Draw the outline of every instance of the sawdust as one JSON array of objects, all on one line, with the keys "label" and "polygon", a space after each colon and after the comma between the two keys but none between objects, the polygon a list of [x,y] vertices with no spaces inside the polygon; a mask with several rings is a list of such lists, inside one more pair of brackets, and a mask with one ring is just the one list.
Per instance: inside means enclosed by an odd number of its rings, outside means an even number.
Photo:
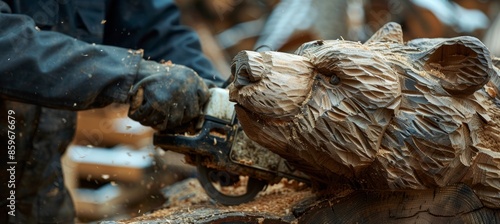
[{"label": "sawdust", "polygon": [[232,211],[260,212],[264,212],[272,214],[278,216],[284,216],[289,214],[293,205],[305,198],[313,195],[310,189],[306,188],[304,184],[294,181],[290,181],[283,179],[280,183],[270,186],[264,191],[260,193],[258,197],[253,201],[236,206],[228,206],[228,209]]},{"label": "sawdust", "polygon": [[278,169],[279,164],[282,158],[263,147],[259,145],[255,142],[249,139],[246,134],[242,130],[235,136],[234,144],[231,153],[231,159],[236,162],[245,165],[250,165],[268,170],[274,170]]},{"label": "sawdust", "polygon": [[282,217],[290,214],[294,205],[307,198],[313,196],[310,188],[303,184],[292,180],[291,181],[284,179],[280,182],[269,187],[263,191],[252,201],[236,206],[226,206],[215,204],[210,200],[199,183],[196,179],[191,179],[183,183],[182,191],[179,195],[175,196],[170,195],[168,206],[148,214],[128,220],[121,221],[118,223],[142,223],[155,220],[177,220],[180,213],[185,217],[191,214],[199,216],[208,210],[213,211],[209,214],[213,215],[216,210],[217,213],[242,212],[247,212],[250,214],[269,214],[267,215]]}]

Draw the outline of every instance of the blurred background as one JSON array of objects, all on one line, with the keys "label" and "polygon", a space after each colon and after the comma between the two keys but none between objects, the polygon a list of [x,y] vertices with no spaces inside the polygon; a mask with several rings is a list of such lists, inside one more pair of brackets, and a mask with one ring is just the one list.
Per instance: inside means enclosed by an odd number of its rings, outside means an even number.
[{"label": "blurred background", "polygon": [[[500,56],[500,0],[177,0],[182,16],[183,23],[191,27],[199,34],[204,52],[224,76],[229,77],[231,60],[240,50],[268,50],[292,52],[304,42],[320,39],[340,39],[364,42],[379,28],[386,23],[392,21],[402,25],[405,41],[417,38],[452,37],[466,35],[478,37],[488,47],[493,55]],[[165,189],[177,182],[196,175],[194,167],[184,164],[182,155],[155,148],[152,144],[153,130],[143,126],[127,118],[127,108],[119,105],[112,105],[105,108],[79,112],[77,134],[72,145],[65,155],[63,161],[66,183],[73,197],[80,222],[94,222],[98,220],[113,220],[133,217],[161,207],[167,200],[164,195]]]}]

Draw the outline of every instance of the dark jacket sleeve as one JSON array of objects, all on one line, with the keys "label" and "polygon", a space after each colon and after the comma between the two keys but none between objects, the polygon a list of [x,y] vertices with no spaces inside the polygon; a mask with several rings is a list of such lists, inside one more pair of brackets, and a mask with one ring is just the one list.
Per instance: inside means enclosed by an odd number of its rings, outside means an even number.
[{"label": "dark jacket sleeve", "polygon": [[39,31],[30,17],[11,13],[10,8],[0,0],[0,98],[60,109],[78,110],[104,106],[113,102],[126,102],[128,93],[135,79],[139,63],[142,57],[141,53],[136,52],[122,48],[108,46],[89,44],[59,33],[48,31]]},{"label": "dark jacket sleeve", "polygon": [[109,0],[106,15],[106,22],[104,30],[104,44],[116,46],[126,47],[134,49],[144,49],[144,57],[155,61],[170,60],[174,63],[187,66],[195,70],[204,79],[215,83],[220,86],[225,80],[204,55],[202,51],[199,39],[197,33],[180,23],[180,12],[173,0]]}]

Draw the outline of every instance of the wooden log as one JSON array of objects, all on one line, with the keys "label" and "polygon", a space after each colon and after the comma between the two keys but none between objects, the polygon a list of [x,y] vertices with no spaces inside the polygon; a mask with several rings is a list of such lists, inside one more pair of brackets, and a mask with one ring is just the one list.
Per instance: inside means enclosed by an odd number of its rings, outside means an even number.
[{"label": "wooden log", "polygon": [[221,206],[210,202],[199,185],[195,180],[188,180],[179,183],[175,186],[164,195],[169,198],[169,203],[164,208],[133,219],[107,223],[203,223],[276,223],[281,224],[304,223],[458,223],[500,223],[500,211],[484,207],[481,202],[467,185],[461,184],[434,189],[384,191],[364,190],[350,191],[340,195],[321,194],[317,196],[312,195],[308,189],[293,190],[285,186],[268,190],[251,202],[237,206]]},{"label": "wooden log", "polygon": [[233,61],[232,70],[236,79],[230,89],[231,100],[237,102],[236,111],[244,131],[253,140],[283,157],[296,167],[311,177],[317,189],[390,190],[419,190],[450,186],[460,183],[466,184],[485,206],[500,210],[500,97],[497,93],[500,86],[500,77],[487,48],[477,39],[472,37],[417,39],[403,44],[401,26],[391,22],[380,30],[365,44],[341,40],[315,41],[303,44],[294,54],[275,52],[260,52],[242,51]]},{"label": "wooden log", "polygon": [[[329,198],[318,201],[315,201],[315,206],[305,203],[306,211],[302,210],[303,214],[299,214],[298,219],[299,223],[500,223],[500,211],[491,209],[484,207],[480,201],[468,186],[460,184],[442,188],[421,190],[387,191],[360,190],[352,193],[345,197],[339,198]],[[295,206],[297,211],[300,206]]]}]

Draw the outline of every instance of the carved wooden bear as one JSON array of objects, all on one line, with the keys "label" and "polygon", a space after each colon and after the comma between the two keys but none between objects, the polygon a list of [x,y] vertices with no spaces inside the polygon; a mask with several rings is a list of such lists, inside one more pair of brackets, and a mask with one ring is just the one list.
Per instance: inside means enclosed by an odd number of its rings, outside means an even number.
[{"label": "carved wooden bear", "polygon": [[274,52],[243,51],[233,59],[232,72],[235,78],[230,88],[231,100],[237,102],[236,109],[241,125],[250,138],[283,157],[311,177],[316,186],[337,188],[346,186],[355,189],[426,189],[464,183],[472,188],[484,205],[493,208],[500,208],[500,99],[498,92],[500,85],[499,70],[495,66],[488,50],[478,39],[471,37],[460,37],[445,39],[417,39],[403,44],[401,26],[389,22],[365,43],[337,40],[315,41],[303,44],[294,54]]}]

